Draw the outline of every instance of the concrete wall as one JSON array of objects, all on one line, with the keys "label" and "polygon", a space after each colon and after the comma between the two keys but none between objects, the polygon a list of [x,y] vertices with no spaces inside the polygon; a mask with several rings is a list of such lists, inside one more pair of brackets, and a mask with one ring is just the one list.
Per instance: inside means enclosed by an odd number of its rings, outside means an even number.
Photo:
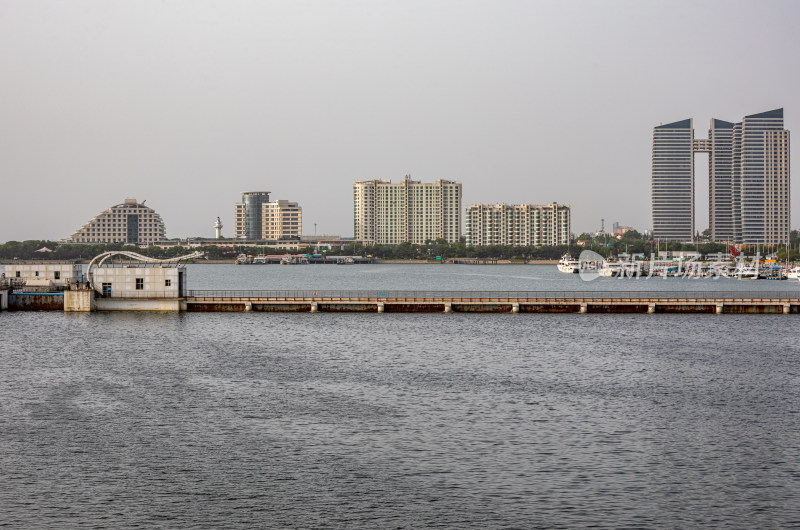
[{"label": "concrete wall", "polygon": [[15,294],[11,293],[8,299],[8,310],[31,311],[63,311],[64,303],[64,298],[63,293],[43,293]]},{"label": "concrete wall", "polygon": [[[185,267],[138,266],[137,265],[118,267],[98,267],[93,270],[94,282],[97,289],[101,290],[104,283],[111,284],[110,292],[103,295],[104,298],[179,298],[179,274],[184,274],[184,286],[186,271]],[[142,289],[136,288],[138,278],[142,280]]]},{"label": "concrete wall", "polygon": [[96,311],[180,311],[181,307],[179,299],[133,299],[97,298],[95,302]]},{"label": "concrete wall", "polygon": [[8,306],[8,290],[0,290],[0,310],[6,310]]},{"label": "concrete wall", "polygon": [[64,292],[64,312],[87,312],[95,310],[95,292],[92,290],[72,290]]},{"label": "concrete wall", "polygon": [[19,277],[27,281],[32,280],[40,281],[45,280],[51,280],[54,285],[66,285],[76,282],[81,281],[82,277],[81,264],[52,262],[54,263],[14,263],[5,265],[5,272],[6,278],[12,278]]}]

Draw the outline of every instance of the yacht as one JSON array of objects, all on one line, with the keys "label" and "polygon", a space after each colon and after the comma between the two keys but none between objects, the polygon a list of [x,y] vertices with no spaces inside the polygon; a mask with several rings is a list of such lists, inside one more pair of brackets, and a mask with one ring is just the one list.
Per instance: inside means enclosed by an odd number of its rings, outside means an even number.
[{"label": "yacht", "polygon": [[800,266],[795,266],[787,270],[785,275],[787,279],[800,279]]},{"label": "yacht", "polygon": [[750,264],[743,262],[739,262],[730,274],[733,278],[745,280],[755,280],[759,279],[759,266],[758,262]]},{"label": "yacht", "polygon": [[570,256],[565,254],[558,263],[557,267],[560,272],[572,274],[580,272],[581,266],[580,260],[574,258]]},{"label": "yacht", "polygon": [[597,272],[599,276],[604,277],[616,277],[621,275],[623,271],[622,266],[619,262],[613,261],[604,261],[603,265]]},{"label": "yacht", "polygon": [[645,275],[645,270],[641,262],[623,262],[621,265],[620,276],[623,276],[631,278],[636,277],[640,277]]}]

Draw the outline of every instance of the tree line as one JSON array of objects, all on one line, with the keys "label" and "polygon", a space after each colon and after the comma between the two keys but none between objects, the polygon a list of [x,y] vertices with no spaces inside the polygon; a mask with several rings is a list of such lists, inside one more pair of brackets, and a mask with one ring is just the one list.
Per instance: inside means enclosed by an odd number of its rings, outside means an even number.
[{"label": "tree line", "polygon": [[[517,246],[503,245],[481,246],[467,246],[464,238],[457,242],[449,243],[442,239],[419,245],[408,243],[393,245],[365,245],[359,242],[350,243],[343,247],[319,252],[310,246],[290,252],[302,254],[324,253],[328,255],[369,256],[381,259],[403,259],[426,260],[461,258],[515,260],[525,261],[538,260],[555,260],[567,253],[576,257],[584,250],[592,250],[604,257],[615,256],[622,253],[642,254],[648,258],[659,251],[698,251],[704,255],[727,252],[729,246],[723,243],[701,242],[694,244],[675,242],[660,242],[644,237],[636,231],[628,231],[618,239],[606,234],[599,235],[581,234],[571,245],[545,246]],[[203,251],[208,259],[234,259],[240,254],[254,255],[263,254],[286,254],[286,250],[265,246],[244,246],[222,247],[211,245],[187,248],[179,246],[167,247],[150,246],[143,248],[133,245],[111,244],[65,244],[43,240],[9,241],[0,246],[0,260],[7,261],[16,259],[27,260],[41,259],[56,260],[82,259],[86,261],[103,252],[114,250],[125,250],[160,259],[172,258],[198,250]],[[745,255],[776,253],[780,260],[786,260],[786,246],[764,248],[748,247],[742,248]],[[791,260],[800,259],[800,232],[794,229],[791,233],[789,256]],[[35,252],[45,246],[53,252]]]}]

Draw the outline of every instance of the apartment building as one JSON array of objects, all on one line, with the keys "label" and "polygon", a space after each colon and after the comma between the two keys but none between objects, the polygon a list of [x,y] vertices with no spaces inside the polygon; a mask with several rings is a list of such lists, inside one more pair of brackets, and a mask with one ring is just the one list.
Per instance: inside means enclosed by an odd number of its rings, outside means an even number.
[{"label": "apartment building", "polygon": [[354,231],[355,239],[363,242],[381,244],[397,244],[405,242],[422,244],[432,240],[443,239],[449,242],[459,242],[462,233],[461,224],[462,183],[440,179],[433,183],[424,183],[412,180],[408,174],[401,182],[393,184],[390,180],[355,180],[353,187],[354,211]]},{"label": "apartment building", "polygon": [[128,198],[122,203],[110,207],[93,218],[64,241],[70,243],[113,243],[139,245],[147,245],[166,238],[164,222],[159,214],[149,207],[145,206],[145,201],[138,203],[136,199]]},{"label": "apartment building", "polygon": [[276,240],[291,238],[299,238],[302,233],[302,209],[297,202],[290,202],[287,200],[278,200],[276,201],[264,203],[262,209],[262,222],[261,239]]},{"label": "apartment building", "polygon": [[467,207],[465,216],[467,245],[473,246],[496,245],[527,246],[541,246],[566,245],[570,243],[571,235],[571,220],[570,205],[553,203],[548,205],[525,204],[474,204]]},{"label": "apartment building", "polygon": [[285,200],[270,201],[269,192],[256,191],[254,192],[242,192],[242,201],[235,204],[235,238],[250,240],[275,240],[295,238],[299,238],[302,233],[302,209],[298,203]]}]

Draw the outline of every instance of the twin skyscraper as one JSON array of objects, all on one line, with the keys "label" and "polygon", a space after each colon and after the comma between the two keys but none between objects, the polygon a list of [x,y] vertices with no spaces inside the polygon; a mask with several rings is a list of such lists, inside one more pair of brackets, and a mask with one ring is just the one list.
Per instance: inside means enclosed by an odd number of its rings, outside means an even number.
[{"label": "twin skyscraper", "polygon": [[789,131],[784,129],[783,108],[744,117],[741,122],[733,123],[717,119],[711,119],[708,139],[694,138],[693,120],[689,119],[654,127],[652,159],[652,200],[654,237],[664,241],[693,241],[695,237],[694,152],[709,152],[709,227],[713,241],[752,245],[782,244],[788,242],[790,226],[790,172]]}]

